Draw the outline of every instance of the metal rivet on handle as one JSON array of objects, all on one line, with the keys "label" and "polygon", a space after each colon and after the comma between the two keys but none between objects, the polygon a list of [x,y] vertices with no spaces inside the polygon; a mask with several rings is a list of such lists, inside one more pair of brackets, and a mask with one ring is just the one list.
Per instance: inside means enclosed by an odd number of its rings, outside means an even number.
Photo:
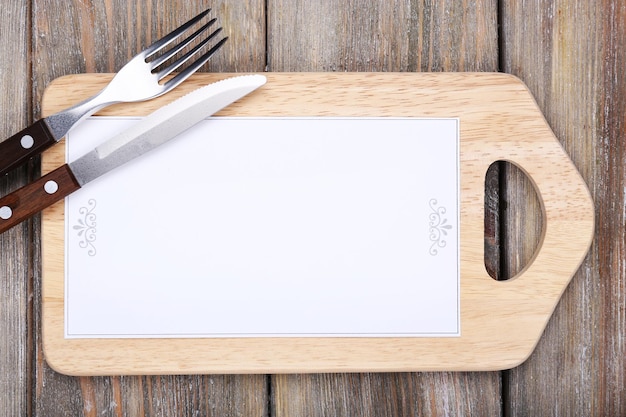
[{"label": "metal rivet on handle", "polygon": [[21,142],[21,146],[25,149],[31,149],[34,144],[34,139],[32,136],[28,135],[24,135],[21,139],[20,144]]},{"label": "metal rivet on handle", "polygon": [[44,190],[49,194],[53,194],[57,192],[59,188],[59,187],[56,181],[50,180],[51,181],[47,181],[44,186]]},{"label": "metal rivet on handle", "polygon": [[7,220],[11,218],[13,214],[11,208],[7,206],[2,206],[4,207],[0,207],[0,219]]}]

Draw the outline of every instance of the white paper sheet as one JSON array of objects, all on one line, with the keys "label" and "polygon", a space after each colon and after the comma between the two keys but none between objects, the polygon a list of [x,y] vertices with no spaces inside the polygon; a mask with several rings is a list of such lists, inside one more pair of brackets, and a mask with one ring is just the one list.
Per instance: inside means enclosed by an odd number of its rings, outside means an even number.
[{"label": "white paper sheet", "polygon": [[[94,181],[66,199],[66,338],[109,337],[404,336],[459,336],[459,123],[458,119],[366,118],[212,118],[203,122],[158,149]],[[131,118],[90,118],[68,136],[68,160],[73,160],[138,120]]]}]

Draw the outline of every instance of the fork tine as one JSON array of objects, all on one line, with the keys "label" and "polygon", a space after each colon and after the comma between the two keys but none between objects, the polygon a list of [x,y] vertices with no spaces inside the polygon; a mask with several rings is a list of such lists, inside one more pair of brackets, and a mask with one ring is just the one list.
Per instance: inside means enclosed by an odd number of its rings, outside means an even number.
[{"label": "fork tine", "polygon": [[217,18],[213,18],[199,29],[191,35],[177,45],[173,47],[162,55],[150,62],[152,68],[156,68],[164,63],[193,42],[199,35],[205,31],[217,21]]},{"label": "fork tine", "polygon": [[[177,69],[186,62],[219,33],[221,32],[222,28],[218,28],[205,39],[196,46],[191,50],[181,57],[176,61],[167,67],[158,72],[158,79],[160,80],[170,74]],[[218,45],[218,49],[223,43]]]},{"label": "fork tine", "polygon": [[195,72],[210,59],[213,54],[227,41],[228,37],[221,39],[221,40],[207,52],[198,59],[192,64],[188,67],[166,82],[164,83],[164,87],[170,89],[175,87],[184,81]]},{"label": "fork tine", "polygon": [[153,55],[168,45],[204,17],[210,13],[211,9],[210,8],[202,12],[178,28],[158,40],[148,47],[143,51],[144,56],[147,58]]}]

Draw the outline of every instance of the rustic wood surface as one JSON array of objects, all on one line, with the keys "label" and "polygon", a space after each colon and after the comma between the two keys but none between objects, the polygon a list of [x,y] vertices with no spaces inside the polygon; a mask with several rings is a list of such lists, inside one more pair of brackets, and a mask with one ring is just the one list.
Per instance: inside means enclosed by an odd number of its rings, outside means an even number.
[{"label": "rustic wood surface", "polygon": [[[626,299],[625,172],[626,160],[625,147],[626,81],[624,48],[626,44],[626,4],[621,1],[587,2],[583,0],[567,1],[534,0],[529,2],[505,1],[502,10],[502,70],[520,76],[533,92],[553,129],[588,184],[596,203],[596,239],[586,260],[567,290],[534,355],[523,365],[505,374],[507,390],[505,408],[510,415],[522,410],[524,415],[573,415],[626,416]],[[512,247],[524,249],[528,256],[537,239],[538,223],[521,212],[533,212],[536,202],[528,197],[528,184],[520,184],[519,177],[508,184],[507,198],[511,219],[527,219],[522,228],[525,233],[507,237]],[[525,259],[506,256],[508,269],[518,269]]]},{"label": "rustic wood surface", "polygon": [[[0,415],[27,415],[217,415],[320,415],[417,415],[550,415],[613,416],[626,415],[625,206],[624,116],[626,109],[625,47],[626,43],[626,6],[618,0],[596,2],[555,0],[453,1],[399,0],[380,2],[328,0],[319,1],[256,0],[244,2],[210,2],[231,37],[227,47],[205,69],[211,71],[505,71],[519,76],[530,88],[553,129],[589,185],[596,204],[596,238],[589,255],[567,291],[533,355],[523,366],[501,373],[352,374],[256,376],[197,376],[76,378],[60,375],[48,368],[41,353],[40,304],[41,260],[39,218],[29,221],[0,236]],[[203,9],[204,2],[141,0],[130,2],[119,0],[33,0],[4,4],[0,12],[0,54],[2,138],[9,136],[40,115],[40,101],[47,83],[62,75],[85,72],[113,72],[145,45]],[[533,190],[520,172],[505,163],[493,170],[486,205],[500,226],[489,226],[488,246],[500,248],[485,261],[492,275],[505,279],[519,271],[532,255],[540,230]],[[0,179],[1,195],[39,175],[38,160]]]}]

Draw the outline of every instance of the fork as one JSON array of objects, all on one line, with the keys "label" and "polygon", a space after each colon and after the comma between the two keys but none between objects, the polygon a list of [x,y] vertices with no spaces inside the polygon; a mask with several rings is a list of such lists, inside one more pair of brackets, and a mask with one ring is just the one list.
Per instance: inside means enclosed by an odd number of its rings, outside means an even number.
[{"label": "fork", "polygon": [[[94,96],[74,106],[37,121],[25,129],[0,143],[0,177],[56,143],[84,118],[109,105],[122,102],[135,102],[148,100],[162,95],[170,91],[189,77],[208,61],[211,57],[226,41],[228,37],[223,37],[206,51],[208,44],[218,36],[222,30],[221,26],[210,33],[209,29],[217,22],[216,18],[211,19],[179,42],[174,44],[180,38],[192,31],[193,27],[209,14],[212,9],[207,9],[184,24],[143,50],[122,67],[106,87]],[[194,41],[198,42],[189,51],[184,52],[185,48],[190,47]],[[185,64],[188,64],[182,71],[174,73]],[[177,57],[180,52],[183,56]]]}]

